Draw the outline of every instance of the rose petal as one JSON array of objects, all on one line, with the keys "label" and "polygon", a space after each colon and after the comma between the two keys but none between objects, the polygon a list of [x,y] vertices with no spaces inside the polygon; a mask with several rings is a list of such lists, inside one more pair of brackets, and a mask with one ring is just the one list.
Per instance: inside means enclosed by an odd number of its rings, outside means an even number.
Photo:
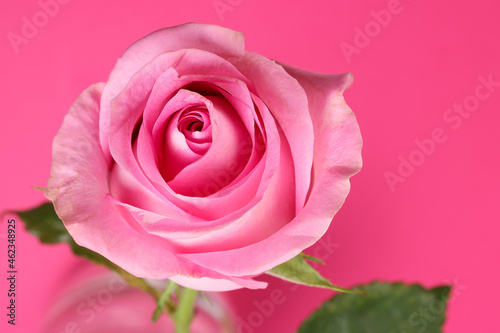
[{"label": "rose petal", "polygon": [[[333,217],[342,205],[349,191],[349,178],[361,169],[361,151],[362,141],[358,125],[354,115],[343,99],[342,93],[351,83],[350,75],[336,76],[323,76],[285,66],[286,70],[299,81],[307,93],[315,135],[314,158],[314,183],[305,207],[298,214],[293,221],[265,240],[239,249],[215,252],[183,254],[184,257],[206,267],[210,267],[222,273],[237,276],[259,274],[294,257],[304,249],[314,244],[326,231]],[[240,264],[239,258],[245,258],[244,264]]]},{"label": "rose petal", "polygon": [[[280,145],[279,132],[269,111],[259,98],[254,98],[262,116],[262,120],[267,131],[267,146],[263,158],[248,176],[248,180],[244,179],[240,182],[241,186],[225,197],[217,198],[186,198],[180,203],[186,205],[187,199],[191,199],[198,209],[202,209],[211,214],[217,214],[227,208],[223,206],[226,200],[233,202],[239,200],[238,190],[245,189],[246,183],[257,185],[257,190],[251,201],[238,210],[222,216],[214,220],[200,222],[198,216],[194,214],[194,208],[191,208],[193,218],[174,221],[166,215],[157,214],[135,207],[127,207],[131,213],[148,232],[171,239],[177,246],[177,251],[188,252],[196,251],[198,245],[202,245],[206,240],[201,235],[210,234],[232,223],[237,223],[243,214],[260,202],[274,175],[280,159]],[[213,250],[227,250],[229,245],[234,247],[234,243],[225,242],[226,235],[222,233],[220,238],[213,245]],[[243,234],[232,235],[234,239],[246,236]],[[273,224],[272,220],[267,222]],[[194,241],[189,239],[196,238]],[[280,219],[276,220],[281,223]]]},{"label": "rose petal", "polygon": [[[141,129],[140,138],[145,140],[139,142],[139,153],[138,158],[142,166],[153,156],[158,156],[158,161],[153,169],[159,169],[164,178],[168,181],[174,178],[182,169],[200,159],[204,154],[194,151],[187,141],[185,134],[178,130],[179,117],[184,109],[196,106],[206,108],[207,100],[198,94],[181,88],[166,104],[160,116],[155,123],[151,135],[146,122]],[[209,137],[209,147],[212,140],[212,136],[210,132]],[[149,151],[146,157],[141,152]],[[152,172],[145,171],[148,175]],[[152,171],[153,167],[148,170]]]},{"label": "rose petal", "polygon": [[110,123],[110,103],[125,87],[134,74],[158,55],[166,52],[183,49],[197,49],[204,50],[223,57],[240,56],[245,53],[243,34],[219,26],[194,23],[188,23],[183,25],[162,29],[154,32],[139,40],[130,46],[118,60],[105,86],[100,107],[101,108],[99,125],[100,131],[100,140],[106,160],[110,162],[109,144],[108,140]]},{"label": "rose petal", "polygon": [[[117,131],[112,133],[111,147],[115,161],[136,178],[147,188],[154,193],[160,193],[167,198],[166,203],[181,207],[187,211],[192,212],[193,205],[197,206],[206,211],[206,207],[212,207],[211,211],[220,212],[211,205],[191,198],[181,197],[167,190],[168,187],[161,184],[161,180],[156,180],[156,189],[151,189],[151,184],[137,164],[135,157],[129,145],[120,146],[129,141],[135,126],[135,122],[139,121],[144,104],[157,103],[152,101],[152,96],[148,99],[148,95],[155,83],[154,79],[160,75],[164,76],[170,71],[173,84],[180,86],[182,81],[186,77],[176,78],[175,71],[170,65],[176,64],[177,68],[195,70],[199,72],[210,72],[211,67],[203,68],[204,64],[202,60],[203,56],[208,57],[207,61],[219,71],[227,71],[228,75],[238,76],[237,72],[230,64],[219,59],[216,64],[217,57],[213,55],[207,55],[200,51],[190,50],[170,53],[158,57],[139,72],[125,89],[114,101],[114,113],[113,128]],[[192,52],[196,62],[190,61]],[[262,186],[266,185],[268,181],[264,180]],[[223,70],[225,65],[228,70]],[[268,169],[272,171],[273,167]]]},{"label": "rose petal", "polygon": [[[205,54],[201,51],[190,50],[170,53],[159,56],[134,76],[129,84],[124,90],[113,102],[113,126],[112,139],[110,143],[110,149],[117,164],[132,175],[142,185],[153,193],[162,197],[165,201],[165,205],[170,205],[172,209],[182,208],[186,213],[197,216],[196,213],[213,214],[220,214],[221,210],[216,209],[212,202],[200,201],[195,198],[183,197],[169,191],[168,186],[162,184],[163,178],[153,180],[156,184],[151,184],[151,180],[146,177],[144,172],[149,173],[147,169],[142,169],[138,164],[134,152],[126,143],[130,141],[136,124],[139,120],[145,107],[156,101],[148,94],[156,83],[155,79],[161,75],[165,81],[171,80],[172,85],[182,86],[180,82],[185,77],[179,78],[174,69],[170,67],[173,63],[180,69],[186,68],[203,71],[203,56],[220,71],[225,65],[229,74],[234,75],[235,67],[228,67],[227,63],[221,60],[219,64],[214,65],[214,61],[218,60],[217,56]],[[262,179],[252,180],[258,190],[252,201],[243,206],[247,209],[259,201],[267,186],[276,167],[279,156],[278,140],[271,140],[268,147],[272,153],[267,156],[262,165],[266,173]],[[220,218],[220,228],[245,212],[242,208],[237,211]],[[234,196],[227,196],[218,202],[221,207],[228,207],[227,202],[237,203]],[[266,128],[270,129],[271,136],[275,135],[276,130],[272,120],[267,120]],[[199,226],[206,230],[212,230],[211,227]],[[209,72],[211,67],[206,67],[205,71]],[[196,60],[192,62],[191,53]],[[263,169],[256,167],[256,172]],[[156,168],[150,164],[152,171]],[[251,174],[251,179],[257,174]],[[178,88],[170,87],[174,91]],[[144,164],[142,168],[148,168]],[[170,215],[166,215],[167,220]]]},{"label": "rose petal", "polygon": [[[253,149],[249,143],[238,146],[242,153],[248,153],[250,147],[251,155],[250,160],[246,167],[237,177],[234,182],[239,182],[234,187],[230,186],[212,195],[205,200],[200,200],[194,197],[186,197],[172,192],[158,171],[158,164],[156,159],[157,151],[162,150],[154,138],[159,137],[162,132],[161,128],[165,126],[174,109],[183,106],[182,99],[188,96],[184,93],[178,98],[174,97],[166,104],[165,109],[173,102],[173,110],[164,109],[152,127],[149,117],[145,119],[139,135],[139,146],[137,156],[144,174],[155,184],[157,189],[170,201],[191,214],[208,219],[215,219],[226,216],[246,205],[251,201],[254,205],[261,197],[269,181],[270,177],[276,168],[276,163],[268,163],[272,161],[276,161],[279,154],[279,149],[274,140],[270,140],[269,150],[274,157],[271,159],[263,157],[266,145],[260,132],[263,127],[261,124],[262,120],[257,117],[255,109],[247,106],[253,104],[252,98],[247,89],[245,94],[244,84],[238,80],[206,76],[192,76],[188,75],[178,79],[176,83],[170,83],[176,87],[186,86],[195,80],[206,80],[211,83],[217,84],[216,88],[220,87],[234,95],[229,96],[227,92],[221,91],[224,95],[236,108],[248,131],[253,117],[255,117],[251,134],[255,141]],[[266,107],[262,103],[261,107],[266,114],[266,120],[271,131],[270,137],[276,136],[273,131],[275,125]],[[147,128],[153,127],[153,139],[148,133]],[[163,90],[168,95],[168,88],[173,88],[166,86]],[[264,170],[267,175],[262,179]],[[120,125],[120,131],[126,128]],[[190,99],[187,103],[193,103]],[[130,135],[130,127],[127,135]],[[138,178],[144,176],[139,174]],[[140,172],[137,168],[135,172]]]},{"label": "rose petal", "polygon": [[[243,280],[239,278],[235,278],[231,281],[216,279],[209,278],[205,277],[201,278],[194,278],[182,276],[176,276],[169,279],[185,287],[198,290],[206,290],[216,292],[220,292],[233,290],[241,288],[241,280]],[[246,283],[252,289],[260,289],[268,287],[266,282],[257,281],[249,279],[244,279],[243,283]],[[247,283],[251,280],[251,284]]]},{"label": "rose petal", "polygon": [[209,269],[200,267],[174,255],[170,243],[164,239],[146,233],[139,227],[130,225],[109,198],[107,183],[108,172],[106,160],[100,150],[98,126],[99,103],[103,83],[92,86],[81,94],[69,111],[65,118],[62,126],[54,140],[53,149],[53,161],[50,178],[45,191],[47,198],[53,202],[57,213],[77,243],[99,253],[119,266],[124,267],[133,275],[144,278],[161,279],[176,275],[182,275],[199,278],[204,277],[229,280],[242,287],[257,288],[265,287],[265,283],[260,283],[247,278],[226,277]]},{"label": "rose petal", "polygon": [[[140,211],[148,211],[155,215],[159,215],[166,219],[172,219],[180,221],[188,220],[195,221],[204,221],[204,219],[194,217],[178,207],[174,205],[166,205],[163,198],[159,197],[144,187],[127,171],[117,164],[114,164],[110,172],[109,179],[109,191],[113,198],[117,199],[116,203],[120,202],[127,206],[140,207]],[[141,223],[141,218],[137,220]]]},{"label": "rose petal", "polygon": [[[212,124],[212,135],[213,141],[211,146],[207,153],[201,158],[195,162],[187,166],[176,175],[175,178],[167,183],[175,192],[184,195],[191,196],[206,197],[218,191],[233,181],[244,168],[250,157],[250,152],[241,150],[239,144],[247,147],[251,146],[250,133],[246,132],[244,124],[229,103],[222,98],[215,96],[210,96],[206,99],[211,102],[208,108]],[[175,158],[174,154],[170,158]]]},{"label": "rose petal", "polygon": [[[167,186],[155,187],[145,175],[138,163],[129,143],[133,135],[134,130],[144,113],[144,123],[148,122],[150,118],[156,119],[159,115],[161,108],[154,114],[144,108],[155,110],[159,108],[151,105],[163,106],[162,101],[168,100],[168,95],[159,95],[149,96],[158,79],[164,82],[163,86],[169,88],[169,93],[174,94],[186,81],[179,77],[173,66],[181,73],[192,71],[209,74],[213,71],[235,77],[245,78],[227,61],[213,54],[197,50],[181,50],[160,55],[143,68],[132,77],[129,83],[124,89],[111,103],[111,125],[109,135],[109,148],[115,162],[130,173],[145,187],[157,195],[168,199],[164,203],[177,205],[178,199],[173,191],[165,190]],[[153,160],[149,165],[154,171]],[[156,180],[157,184],[162,180]]]},{"label": "rose petal", "polygon": [[[294,171],[290,149],[286,141],[282,137],[280,151],[280,162],[277,170],[273,175],[271,181],[262,198],[257,204],[248,210],[240,217],[223,228],[215,229],[198,237],[174,242],[177,244],[182,244],[183,247],[177,249],[178,253],[210,252],[241,248],[261,241],[269,237],[292,220],[295,215],[295,184],[289,180],[294,178]],[[165,225],[163,223],[160,229],[164,229]]]},{"label": "rose petal", "polygon": [[244,57],[231,59],[235,65],[248,79],[254,83],[258,95],[269,108],[283,131],[290,146],[295,167],[296,203],[296,211],[302,209],[308,192],[313,158],[313,145],[314,139],[313,128],[307,105],[307,97],[303,89],[294,78],[287,74],[281,66],[270,60],[253,52],[247,52]]}]

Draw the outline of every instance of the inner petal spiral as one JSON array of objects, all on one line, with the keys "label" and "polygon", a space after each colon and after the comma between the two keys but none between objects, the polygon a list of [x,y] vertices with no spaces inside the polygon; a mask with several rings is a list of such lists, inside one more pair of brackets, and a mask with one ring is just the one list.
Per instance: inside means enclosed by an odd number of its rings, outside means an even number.
[{"label": "inner petal spiral", "polygon": [[[165,133],[165,149],[163,176],[169,186],[176,192],[183,195],[203,197],[217,192],[232,182],[244,168],[250,158],[252,144],[250,136],[238,114],[227,100],[219,95],[212,94],[207,96],[199,96],[205,102],[203,106],[199,105],[187,107],[173,114],[170,120]],[[179,150],[184,160],[179,164]]]},{"label": "inner petal spiral", "polygon": [[[177,127],[178,131],[184,135],[186,143],[193,153],[201,155],[205,154],[210,147],[212,140],[212,134],[210,117],[207,109],[195,108],[197,109],[189,109],[180,113]],[[164,139],[168,140],[168,136]]]}]

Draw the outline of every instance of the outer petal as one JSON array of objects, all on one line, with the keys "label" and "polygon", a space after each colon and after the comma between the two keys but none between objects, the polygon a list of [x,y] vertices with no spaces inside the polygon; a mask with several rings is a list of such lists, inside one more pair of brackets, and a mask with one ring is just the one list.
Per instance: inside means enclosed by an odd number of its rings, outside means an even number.
[{"label": "outer petal", "polygon": [[254,84],[258,95],[269,108],[285,134],[291,150],[295,171],[296,211],[300,211],[303,207],[309,187],[313,157],[313,126],[308,111],[306,94],[303,89],[294,78],[287,74],[283,68],[275,62],[253,52],[247,52],[244,58],[230,59],[240,71]]},{"label": "outer petal", "polygon": [[238,287],[261,288],[266,284],[246,278],[235,278],[226,276],[192,263],[173,254],[171,244],[164,239],[147,233],[130,219],[121,214],[119,206],[114,205],[108,194],[108,171],[106,162],[100,148],[98,136],[98,126],[99,104],[103,84],[96,84],[83,92],[75,102],[66,116],[62,126],[54,140],[53,147],[53,162],[49,182],[46,188],[46,195],[54,204],[56,211],[77,243],[99,253],[136,276],[154,279],[161,279],[177,275],[182,275],[197,278],[204,277],[230,281],[229,285],[234,289]]},{"label": "outer petal", "polygon": [[[313,185],[305,206],[291,222],[270,237],[260,242],[239,249],[210,253],[184,254],[183,256],[199,264],[233,276],[242,276],[258,274],[292,258],[304,249],[314,244],[326,231],[332,219],[343,203],[349,191],[349,178],[360,170],[362,141],[358,125],[354,115],[343,99],[342,93],[352,80],[351,75],[322,75],[284,66],[288,73],[297,79],[307,93],[315,137],[314,152]],[[239,266],[240,258],[245,258],[245,263]]]},{"label": "outer petal", "polygon": [[217,292],[228,291],[242,288],[240,282],[243,281],[247,286],[247,288],[256,289],[264,288],[268,285],[266,283],[249,279],[233,278],[233,280],[231,281],[214,279],[205,277],[199,278],[195,278],[183,276],[176,276],[169,279],[174,282],[185,287],[198,290],[205,290]]},{"label": "outer petal", "polygon": [[208,51],[224,58],[241,56],[245,53],[244,46],[244,38],[243,34],[220,26],[194,23],[188,23],[186,24],[163,29],[154,32],[141,39],[130,46],[118,60],[110,76],[103,92],[101,104],[100,127],[100,141],[106,158],[109,162],[110,156],[108,149],[108,131],[110,120],[110,103],[125,87],[132,76],[140,69],[158,55],[170,51],[192,48]]}]

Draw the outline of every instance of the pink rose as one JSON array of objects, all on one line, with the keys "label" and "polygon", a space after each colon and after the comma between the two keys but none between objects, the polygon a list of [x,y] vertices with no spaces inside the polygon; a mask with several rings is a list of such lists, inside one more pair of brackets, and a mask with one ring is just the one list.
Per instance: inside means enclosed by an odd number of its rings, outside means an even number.
[{"label": "pink rose", "polygon": [[56,211],[77,243],[99,253],[136,276],[153,279],[169,278],[180,284],[194,289],[220,291],[241,288],[263,288],[267,284],[251,278],[292,258],[317,241],[326,231],[332,219],[343,203],[349,191],[349,178],[361,168],[361,137],[355,117],[344,101],[342,93],[352,82],[351,74],[327,75],[309,72],[270,60],[245,50],[243,34],[217,26],[192,23],[156,31],[131,45],[118,60],[107,82],[95,84],[81,94],[70,109],[54,141],[51,175],[45,193],[54,204]]}]

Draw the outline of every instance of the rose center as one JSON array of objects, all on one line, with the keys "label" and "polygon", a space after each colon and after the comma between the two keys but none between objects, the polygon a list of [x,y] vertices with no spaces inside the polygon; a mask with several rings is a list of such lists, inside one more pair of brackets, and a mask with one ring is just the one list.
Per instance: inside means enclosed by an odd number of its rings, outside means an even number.
[{"label": "rose center", "polygon": [[190,123],[187,128],[188,130],[193,132],[198,131],[198,132],[202,130],[203,126],[203,122],[199,121],[195,121],[191,123]]},{"label": "rose center", "polygon": [[179,118],[177,126],[178,130],[186,136],[191,136],[190,134],[193,132],[201,132],[205,130],[209,127],[210,123],[210,118],[208,114],[207,110],[199,109],[189,110],[183,111]]}]

